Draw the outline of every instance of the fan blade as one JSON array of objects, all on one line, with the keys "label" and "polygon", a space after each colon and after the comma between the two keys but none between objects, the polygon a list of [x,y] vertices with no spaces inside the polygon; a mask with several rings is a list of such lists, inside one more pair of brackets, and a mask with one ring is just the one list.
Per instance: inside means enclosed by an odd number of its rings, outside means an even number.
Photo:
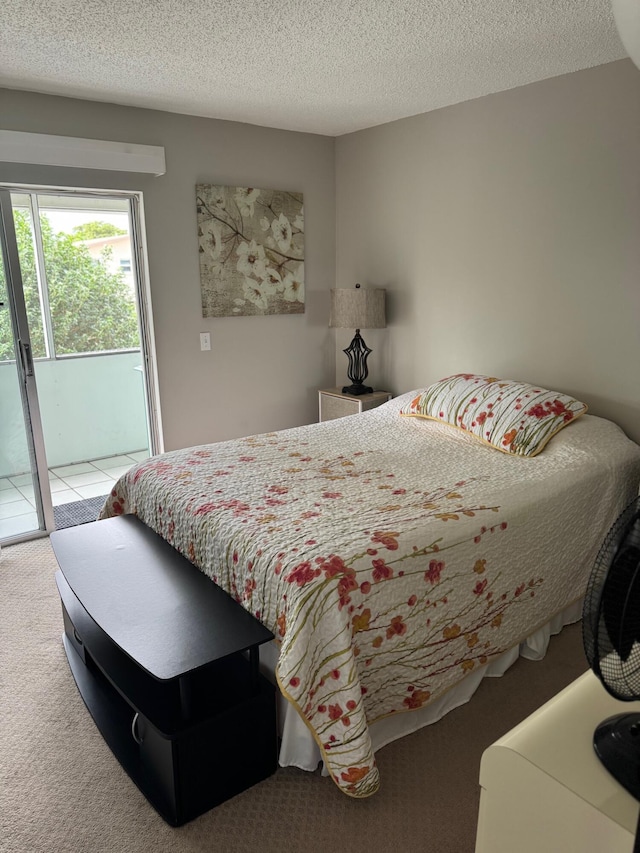
[{"label": "fan blade", "polygon": [[615,556],[605,581],[602,594],[602,610],[604,621],[612,646],[624,662],[628,660],[634,642],[639,639],[640,601],[640,586],[638,575],[640,567],[640,548],[623,544]]}]

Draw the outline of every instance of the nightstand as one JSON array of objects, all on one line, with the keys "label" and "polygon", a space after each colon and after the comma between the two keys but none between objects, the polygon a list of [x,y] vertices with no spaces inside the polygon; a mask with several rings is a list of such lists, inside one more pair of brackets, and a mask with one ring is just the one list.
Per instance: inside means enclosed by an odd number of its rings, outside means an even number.
[{"label": "nightstand", "polygon": [[377,407],[391,399],[391,393],[384,391],[377,391],[359,396],[343,394],[340,388],[333,388],[319,390],[319,418],[321,422],[363,412]]}]

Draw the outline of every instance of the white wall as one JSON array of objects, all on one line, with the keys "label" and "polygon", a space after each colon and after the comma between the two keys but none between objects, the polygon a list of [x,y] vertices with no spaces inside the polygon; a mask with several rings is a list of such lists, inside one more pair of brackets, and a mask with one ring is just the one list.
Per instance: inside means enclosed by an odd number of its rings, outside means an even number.
[{"label": "white wall", "polygon": [[[397,393],[425,385],[451,373],[470,371],[523,379],[575,394],[590,405],[592,412],[616,420],[632,438],[640,442],[640,71],[627,60],[541,82],[338,138],[336,144],[337,225],[337,284],[344,288],[356,282],[388,289],[390,329],[364,334],[374,351],[370,359],[370,380]],[[342,381],[347,360],[338,351],[337,378]]]},{"label": "white wall", "polygon": [[[0,123],[6,129],[163,145],[166,151],[167,174],[158,178],[96,171],[0,164],[0,182],[143,190],[144,197],[161,404],[166,450],[317,421],[317,389],[333,382],[335,370],[335,344],[328,328],[329,288],[333,286],[335,270],[335,232],[334,143],[332,138],[121,106],[0,89]],[[306,312],[301,315],[202,319],[195,203],[195,183],[205,183],[287,189],[304,193]],[[199,351],[199,332],[211,331],[212,352]]]}]

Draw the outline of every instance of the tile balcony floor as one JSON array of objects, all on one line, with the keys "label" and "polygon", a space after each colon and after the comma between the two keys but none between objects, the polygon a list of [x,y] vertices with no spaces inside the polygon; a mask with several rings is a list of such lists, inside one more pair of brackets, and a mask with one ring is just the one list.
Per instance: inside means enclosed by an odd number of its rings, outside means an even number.
[{"label": "tile balcony floor", "polygon": [[[54,508],[59,505],[83,500],[108,494],[116,480],[134,464],[148,457],[149,453],[145,450],[108,457],[87,462],[57,467],[49,469],[49,478]],[[23,474],[14,477],[0,478],[0,539],[16,536],[31,530],[37,530],[38,526],[33,484],[31,474]]]}]

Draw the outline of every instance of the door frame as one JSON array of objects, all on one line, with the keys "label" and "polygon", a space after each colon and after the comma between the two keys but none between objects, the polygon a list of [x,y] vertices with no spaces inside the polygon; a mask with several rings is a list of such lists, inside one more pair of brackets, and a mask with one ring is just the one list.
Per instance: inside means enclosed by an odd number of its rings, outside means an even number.
[{"label": "door frame", "polygon": [[[164,446],[157,365],[145,223],[143,191],[130,190],[60,186],[6,182],[0,182],[0,195],[9,206],[8,213],[3,206],[3,224],[7,225],[13,235],[13,250],[10,254],[10,274],[14,276],[17,269],[19,285],[16,303],[21,303],[21,318],[18,325],[19,336],[28,335],[27,316],[24,301],[10,195],[14,193],[33,193],[45,195],[59,195],[102,198],[123,198],[128,200],[131,227],[132,265],[134,269],[135,291],[142,362],[142,373],[144,385],[150,456],[164,452]],[[43,475],[48,479],[44,439],[34,376],[30,376],[28,385],[28,407],[25,411],[25,419],[31,414],[30,423],[39,480]],[[42,508],[46,529],[12,539],[17,541],[47,534],[55,529],[50,492],[47,488]],[[27,400],[23,400],[23,409],[27,404]]]},{"label": "door frame", "polygon": [[[6,267],[6,288],[15,340],[16,358],[24,422],[34,487],[34,492],[40,529],[10,538],[11,542],[34,538],[48,533],[55,528],[51,493],[48,483],[48,470],[38,396],[31,352],[31,345],[14,222],[10,192],[0,185],[0,243]],[[47,488],[42,488],[42,482],[47,482]]]}]

